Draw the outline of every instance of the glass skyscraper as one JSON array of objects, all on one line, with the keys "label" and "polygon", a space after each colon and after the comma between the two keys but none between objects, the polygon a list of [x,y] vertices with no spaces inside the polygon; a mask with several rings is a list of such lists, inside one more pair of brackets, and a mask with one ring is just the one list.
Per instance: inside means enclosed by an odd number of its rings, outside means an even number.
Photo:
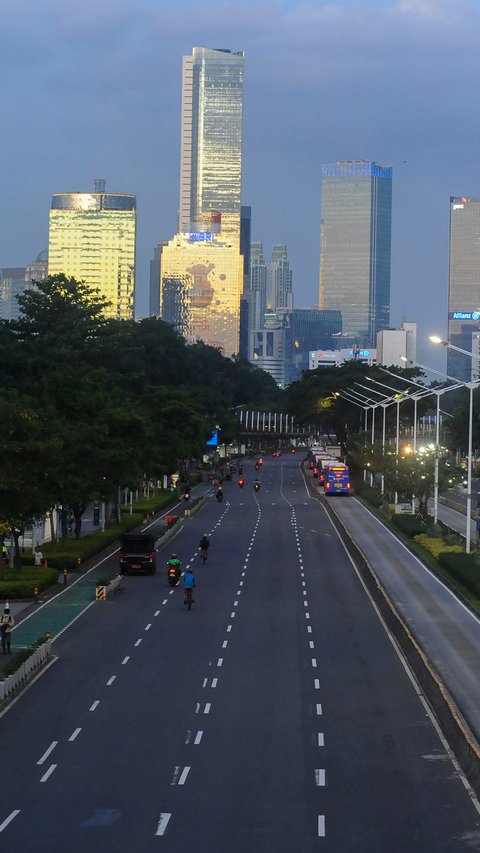
[{"label": "glass skyscraper", "polygon": [[244,53],[220,49],[194,48],[191,56],[183,57],[179,233],[162,249],[160,261],[160,310],[163,320],[172,323],[190,341],[201,340],[222,350],[225,356],[239,353],[240,302],[244,276],[243,261],[240,248],[241,224],[242,136]]},{"label": "glass skyscraper", "polygon": [[[472,335],[480,330],[480,199],[467,197],[450,197],[449,273],[448,296],[448,336],[450,343],[468,351],[472,352]],[[473,372],[478,376],[478,361],[448,348],[447,353],[447,374],[464,381],[470,381]]]},{"label": "glass skyscraper", "polygon": [[242,156],[244,52],[195,47],[191,56],[183,57],[179,232],[203,231],[221,233],[226,238],[240,240]]},{"label": "glass skyscraper", "polygon": [[388,327],[390,307],[391,219],[392,203],[392,168],[371,161],[342,160],[322,167],[322,188],[320,250],[320,281],[319,308],[341,311],[343,334],[354,337],[359,344],[370,347],[375,346],[377,332]]},{"label": "glass skyscraper", "polygon": [[88,287],[99,290],[101,295],[112,303],[106,314],[121,319],[134,319],[136,230],[136,195],[105,193],[104,181],[97,181],[95,192],[83,193],[79,192],[56,194],[52,197],[49,226],[48,275],[63,273],[85,283]]}]

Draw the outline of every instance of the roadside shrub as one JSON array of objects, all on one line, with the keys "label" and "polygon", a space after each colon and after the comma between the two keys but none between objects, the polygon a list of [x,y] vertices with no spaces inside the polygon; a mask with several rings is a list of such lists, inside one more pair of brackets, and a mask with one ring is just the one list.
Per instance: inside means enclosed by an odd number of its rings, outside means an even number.
[{"label": "roadside shrub", "polygon": [[413,537],[415,541],[436,558],[438,559],[440,554],[445,553],[461,553],[463,549],[461,545],[447,545],[442,539],[422,533]]},{"label": "roadside shrub", "polygon": [[378,507],[382,506],[382,496],[379,488],[373,487],[373,488],[368,484],[362,481],[354,481],[354,491],[355,495],[364,499],[373,506]]},{"label": "roadside shrub", "polygon": [[26,567],[20,574],[12,571],[4,572],[4,579],[0,581],[0,600],[33,598],[35,594],[35,586],[39,592],[46,589],[57,582],[59,572],[54,568],[35,567],[35,568]]},{"label": "roadside shrub", "polygon": [[441,552],[438,557],[439,564],[444,568],[457,580],[478,597],[480,597],[480,567],[478,562],[473,555],[464,553]]},{"label": "roadside shrub", "polygon": [[5,680],[10,675],[16,672],[20,667],[36,650],[36,649],[47,641],[47,637],[43,636],[37,640],[34,644],[13,654],[6,661],[0,668],[0,680]]},{"label": "roadside shrub", "polygon": [[392,515],[392,524],[400,530],[406,535],[412,538],[425,533],[427,528],[427,522],[415,515],[399,515]]}]

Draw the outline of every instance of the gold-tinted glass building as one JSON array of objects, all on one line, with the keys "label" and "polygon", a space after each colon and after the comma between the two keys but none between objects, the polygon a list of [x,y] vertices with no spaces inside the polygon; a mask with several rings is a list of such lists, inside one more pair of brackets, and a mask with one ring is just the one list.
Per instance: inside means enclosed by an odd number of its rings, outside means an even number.
[{"label": "gold-tinted glass building", "polygon": [[100,191],[88,193],[66,193],[53,195],[50,213],[49,228],[48,275],[63,273],[85,283],[89,287],[98,289],[103,297],[110,301],[111,307],[107,312],[108,316],[123,319],[132,319],[134,315],[136,232],[136,196],[102,192],[103,187],[99,187]]},{"label": "gold-tinted glass building", "polygon": [[206,48],[194,48],[191,56],[183,57],[179,233],[161,250],[160,267],[160,312],[163,319],[173,324],[188,341],[202,340],[208,344],[220,348],[226,357],[239,352],[240,298],[243,288],[243,261],[240,251],[242,157],[243,88],[244,53]]},{"label": "gold-tinted glass building", "polygon": [[173,326],[191,343],[201,340],[207,344],[221,349],[227,358],[238,352],[239,336],[239,315],[240,297],[243,286],[243,259],[238,252],[238,246],[216,239],[196,239],[201,235],[178,234],[161,250],[162,318]]}]

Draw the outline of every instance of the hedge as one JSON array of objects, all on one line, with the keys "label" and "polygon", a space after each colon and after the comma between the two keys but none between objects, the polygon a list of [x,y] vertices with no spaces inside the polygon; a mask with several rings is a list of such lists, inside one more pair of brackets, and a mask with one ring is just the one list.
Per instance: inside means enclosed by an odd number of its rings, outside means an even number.
[{"label": "hedge", "polygon": [[457,544],[447,545],[443,539],[436,537],[432,537],[425,533],[414,536],[414,540],[437,559],[439,558],[440,554],[453,553],[457,553],[461,554],[464,550],[462,545]]},{"label": "hedge", "polygon": [[25,661],[36,651],[38,647],[44,644],[47,640],[47,636],[43,636],[30,646],[19,651],[11,655],[0,668],[0,680],[5,680],[10,675],[16,672]]},{"label": "hedge", "polygon": [[34,598],[36,587],[38,592],[46,589],[57,582],[59,572],[54,568],[32,567],[26,567],[18,573],[14,571],[10,570],[4,572],[4,580],[0,580],[0,600]]},{"label": "hedge", "polygon": [[463,553],[441,552],[438,557],[439,564],[444,568],[457,580],[478,597],[480,597],[480,565],[474,556],[470,554]]},{"label": "hedge", "polygon": [[412,538],[425,533],[427,529],[427,523],[423,522],[417,516],[409,515],[403,515],[400,514],[392,516],[392,524],[399,529],[406,535]]},{"label": "hedge", "polygon": [[354,491],[355,495],[362,498],[375,507],[380,507],[382,504],[382,496],[379,488],[372,487],[365,482],[361,481],[354,481]]}]

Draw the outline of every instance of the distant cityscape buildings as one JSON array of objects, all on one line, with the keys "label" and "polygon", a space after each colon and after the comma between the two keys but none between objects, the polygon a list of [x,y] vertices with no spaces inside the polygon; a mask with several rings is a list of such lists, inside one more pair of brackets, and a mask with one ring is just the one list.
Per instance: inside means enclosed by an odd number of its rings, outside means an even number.
[{"label": "distant cityscape buildings", "polygon": [[[480,330],[480,198],[464,197],[450,197],[449,269],[448,286],[448,338],[450,343],[472,353],[473,340],[472,336]],[[447,374],[462,381],[469,381],[472,376],[472,370],[478,374],[478,362],[461,353],[447,349]]]},{"label": "distant cityscape buildings", "polygon": [[106,192],[104,179],[95,181],[95,192],[77,192],[56,194],[52,196],[49,225],[48,274],[53,275],[63,273],[85,283],[90,289],[96,289],[112,304],[105,314],[120,319],[134,319],[136,241],[136,196]]},{"label": "distant cityscape buildings", "polygon": [[377,332],[388,327],[390,306],[391,221],[392,199],[392,169],[367,160],[340,160],[322,167],[320,253],[319,308],[342,311],[343,334],[354,337],[359,345],[369,347],[375,345]]},{"label": "distant cityscape buildings", "polygon": [[[267,371],[282,388],[299,379],[305,371],[344,363],[348,358],[397,368],[416,361],[416,323],[404,321],[400,329],[390,329],[390,288],[392,196],[392,168],[372,160],[339,160],[322,166],[321,197],[319,296],[317,306],[301,307],[294,304],[294,278],[286,243],[276,242],[268,255],[262,242],[252,240],[252,207],[242,205],[244,51],[195,47],[182,61],[179,207],[176,234],[155,244],[149,278],[149,315],[170,323],[190,343],[200,341],[218,348],[226,357],[238,356]],[[18,295],[49,274],[63,273],[86,283],[111,303],[108,315],[123,320],[134,318],[136,262],[136,195],[107,192],[104,179],[96,179],[93,191],[53,194],[49,218],[48,248],[27,266],[0,268],[0,320],[14,320],[19,316]],[[473,359],[454,350],[447,350],[447,373],[465,382],[480,375],[480,197],[450,197],[448,304],[448,342],[475,355]]]}]

